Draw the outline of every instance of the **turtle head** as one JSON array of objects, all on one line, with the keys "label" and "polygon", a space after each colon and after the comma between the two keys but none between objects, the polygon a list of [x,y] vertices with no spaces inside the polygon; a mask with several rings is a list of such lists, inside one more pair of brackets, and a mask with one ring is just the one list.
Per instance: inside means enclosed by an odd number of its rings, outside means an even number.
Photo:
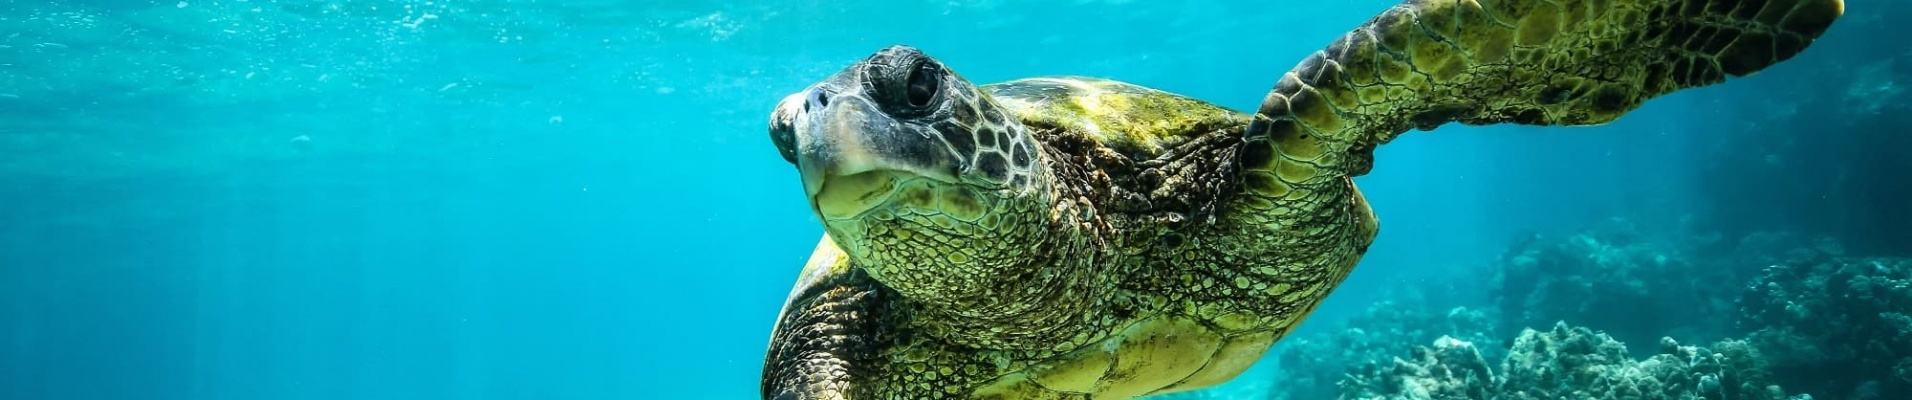
[{"label": "turtle head", "polygon": [[986,189],[1037,189],[1035,143],[1007,110],[992,102],[975,86],[938,61],[911,47],[896,46],[882,50],[803,91],[784,97],[772,114],[770,134],[782,155],[800,170],[805,189],[820,213],[829,218],[853,217],[884,206],[890,198],[860,196],[889,178],[920,179]]},{"label": "turtle head", "polygon": [[944,64],[913,48],[898,46],[883,49],[822,81],[782,99],[771,116],[770,136],[783,157],[799,170],[806,195],[829,233],[858,266],[903,295],[932,303],[960,302],[995,295],[1011,299],[1005,280],[1026,279],[1027,247],[1042,244],[1049,232],[1050,192],[1038,145],[1018,119]]}]

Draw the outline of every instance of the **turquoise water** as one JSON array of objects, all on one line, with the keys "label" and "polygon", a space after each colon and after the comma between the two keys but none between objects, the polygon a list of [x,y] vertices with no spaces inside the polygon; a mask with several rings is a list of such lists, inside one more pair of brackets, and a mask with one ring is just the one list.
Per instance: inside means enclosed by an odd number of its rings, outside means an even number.
[{"label": "turquoise water", "polygon": [[[0,399],[605,399],[605,398],[754,398],[770,326],[821,229],[804,199],[796,171],[780,157],[764,131],[771,108],[785,96],[889,44],[915,45],[978,83],[1054,73],[1115,78],[1251,111],[1283,70],[1394,2],[973,1],[741,2],[490,1],[14,1],[0,6]],[[1301,331],[1320,331],[1390,295],[1383,289],[1449,278],[1492,261],[1522,233],[1576,230],[1618,217],[1688,225],[1691,221],[1745,221],[1717,210],[1761,210],[1760,195],[1723,199],[1722,176],[1754,182],[1791,170],[1719,173],[1721,144],[1743,143],[1741,132],[1810,119],[1851,120],[1811,113],[1812,103],[1872,105],[1872,116],[1907,110],[1892,82],[1912,55],[1902,41],[1879,33],[1902,8],[1855,0],[1848,16],[1800,59],[1726,84],[1653,99],[1647,106],[1608,126],[1568,128],[1449,126],[1410,134],[1378,151],[1378,168],[1359,180],[1382,220],[1382,235],[1360,269]],[[1845,165],[1843,174],[1905,184],[1903,156],[1863,144],[1836,148],[1844,153],[1753,156]],[[1882,254],[1911,249],[1907,214],[1852,212],[1842,222],[1812,226],[1865,234]],[[1858,135],[1912,126],[1886,118],[1866,126],[1807,125]],[[1444,302],[1481,297],[1481,290],[1433,288]],[[1276,367],[1260,365],[1233,385],[1255,386]],[[1897,204],[1876,189],[1864,193],[1877,210]]]}]

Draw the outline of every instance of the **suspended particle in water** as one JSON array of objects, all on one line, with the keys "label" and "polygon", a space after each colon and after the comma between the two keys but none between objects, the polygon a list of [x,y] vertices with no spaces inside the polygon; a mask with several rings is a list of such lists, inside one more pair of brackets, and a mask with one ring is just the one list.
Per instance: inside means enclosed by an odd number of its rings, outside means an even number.
[{"label": "suspended particle in water", "polygon": [[312,146],[312,139],[307,135],[299,135],[288,140],[290,144],[296,151],[303,152],[310,151]]}]

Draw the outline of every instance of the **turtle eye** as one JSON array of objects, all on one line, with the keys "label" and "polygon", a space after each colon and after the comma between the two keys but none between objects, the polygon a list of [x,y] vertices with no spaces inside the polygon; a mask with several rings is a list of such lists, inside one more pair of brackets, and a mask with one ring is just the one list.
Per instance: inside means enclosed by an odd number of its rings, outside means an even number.
[{"label": "turtle eye", "polygon": [[942,80],[942,70],[933,63],[925,61],[919,61],[907,77],[906,100],[909,106],[920,109],[929,106],[934,99],[940,87]]}]

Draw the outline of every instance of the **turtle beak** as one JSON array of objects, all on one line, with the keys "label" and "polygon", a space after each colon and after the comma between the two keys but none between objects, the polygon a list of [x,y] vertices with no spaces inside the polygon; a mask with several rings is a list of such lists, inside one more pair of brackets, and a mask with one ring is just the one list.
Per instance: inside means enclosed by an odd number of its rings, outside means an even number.
[{"label": "turtle beak", "polygon": [[814,197],[822,191],[826,179],[887,168],[887,157],[877,148],[880,140],[887,139],[886,133],[902,131],[896,122],[877,111],[873,105],[855,96],[832,96],[827,89],[811,88],[787,97],[773,115],[785,116],[791,121],[790,142],[793,148],[791,158],[799,171],[807,194]]},{"label": "turtle beak", "polygon": [[797,167],[807,196],[820,216],[830,219],[853,218],[876,206],[894,186],[894,180],[911,169],[896,158],[897,143],[922,142],[903,140],[897,136],[916,134],[880,111],[878,107],[861,96],[834,94],[829,85],[819,85],[783,98],[772,115],[771,135],[783,155]]},{"label": "turtle beak", "polygon": [[898,181],[924,178],[942,182],[957,182],[965,164],[924,116],[900,117],[891,113],[904,105],[880,103],[885,98],[870,90],[877,85],[866,80],[872,64],[865,62],[848,67],[831,77],[780,100],[771,117],[771,135],[783,156],[797,167],[807,194],[817,212],[826,219],[857,218],[865,212],[889,202]]},{"label": "turtle beak", "polygon": [[797,118],[801,116],[802,107],[801,103],[804,91],[787,96],[781,100],[772,112],[769,124],[769,135],[780,154],[786,161],[794,165],[798,163],[796,156],[795,137],[795,125]]}]

